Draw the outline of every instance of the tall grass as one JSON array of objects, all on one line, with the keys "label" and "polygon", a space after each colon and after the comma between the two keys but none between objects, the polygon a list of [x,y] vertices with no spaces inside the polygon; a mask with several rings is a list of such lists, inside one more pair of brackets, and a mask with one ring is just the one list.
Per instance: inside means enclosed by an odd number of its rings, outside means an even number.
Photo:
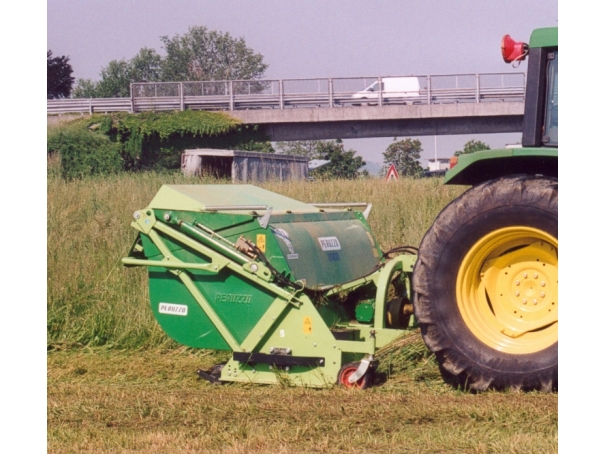
[{"label": "tall grass", "polygon": [[[213,183],[217,181],[183,177],[179,172],[123,174],[66,181],[59,177],[57,158],[50,158],[47,185],[47,241],[47,278],[47,340],[49,348],[62,348],[72,346],[103,346],[117,348],[144,348],[173,345],[154,321],[149,307],[146,268],[123,268],[120,259],[127,254],[135,235],[130,225],[133,211],[147,206],[162,184],[186,184]],[[462,188],[445,186],[436,179],[404,179],[388,183],[376,178],[355,181],[275,182],[261,185],[270,190],[306,202],[370,202],[374,205],[369,222],[384,250],[398,245],[418,245],[424,233],[442,207],[461,192]]]},{"label": "tall grass", "polygon": [[369,217],[369,223],[383,250],[402,245],[418,246],[424,234],[443,207],[463,191],[464,187],[444,185],[441,179],[433,178],[422,179],[406,178],[388,182],[379,178],[370,178],[355,180],[331,180],[308,182],[267,183],[262,186],[267,189],[304,202],[365,202],[372,203],[372,210]]}]

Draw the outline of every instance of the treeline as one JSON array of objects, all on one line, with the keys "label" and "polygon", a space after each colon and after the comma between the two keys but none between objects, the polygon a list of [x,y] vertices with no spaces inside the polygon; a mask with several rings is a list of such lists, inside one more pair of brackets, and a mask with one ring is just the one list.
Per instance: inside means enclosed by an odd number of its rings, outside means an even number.
[{"label": "treeline", "polygon": [[71,96],[78,98],[111,97],[130,97],[130,84],[137,82],[202,81],[217,80],[248,80],[262,78],[268,66],[263,56],[247,46],[243,38],[234,38],[230,34],[208,29],[202,26],[190,27],[185,35],[165,36],[160,37],[166,55],[160,55],[155,49],[144,47],[131,59],[114,60],[101,69],[99,82],[88,79],[78,79]]}]

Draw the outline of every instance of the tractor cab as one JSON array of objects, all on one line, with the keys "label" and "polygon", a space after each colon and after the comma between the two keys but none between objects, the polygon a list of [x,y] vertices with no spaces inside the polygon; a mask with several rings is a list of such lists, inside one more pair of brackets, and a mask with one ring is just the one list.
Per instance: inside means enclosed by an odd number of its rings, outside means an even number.
[{"label": "tractor cab", "polygon": [[475,185],[487,180],[521,173],[546,175],[552,177],[558,177],[558,27],[536,29],[532,34],[528,44],[515,41],[507,34],[501,41],[501,50],[504,61],[517,67],[524,60],[528,60],[525,101],[522,131],[522,147],[513,149],[488,150],[460,156],[451,165],[451,169],[446,173],[445,180],[446,184],[456,184]]}]

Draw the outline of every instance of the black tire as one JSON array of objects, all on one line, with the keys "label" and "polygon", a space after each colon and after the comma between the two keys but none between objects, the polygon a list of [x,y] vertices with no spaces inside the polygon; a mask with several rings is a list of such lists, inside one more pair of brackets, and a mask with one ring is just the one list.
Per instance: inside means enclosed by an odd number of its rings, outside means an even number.
[{"label": "black tire", "polygon": [[448,205],[439,215],[422,240],[413,275],[414,313],[420,325],[423,338],[429,349],[435,353],[446,381],[464,388],[481,391],[490,388],[552,391],[557,389],[558,375],[558,184],[556,178],[521,175],[488,181],[470,189]]}]

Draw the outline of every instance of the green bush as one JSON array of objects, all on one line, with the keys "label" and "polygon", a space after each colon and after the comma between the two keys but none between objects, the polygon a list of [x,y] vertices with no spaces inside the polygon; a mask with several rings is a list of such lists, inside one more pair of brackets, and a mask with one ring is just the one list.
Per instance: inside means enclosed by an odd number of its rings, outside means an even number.
[{"label": "green bush", "polygon": [[91,175],[116,173],[123,170],[123,162],[120,144],[111,141],[109,137],[99,132],[73,127],[55,129],[47,137],[47,153],[58,153],[61,157],[61,176],[66,179],[71,179]]},{"label": "green bush", "polygon": [[160,171],[180,168],[180,160],[182,152],[187,149],[203,148],[230,149],[264,152],[273,152],[270,139],[263,129],[255,125],[243,125],[237,120],[224,113],[215,113],[200,111],[179,111],[175,112],[145,112],[133,115],[128,113],[116,113],[108,115],[94,115],[76,120],[53,129],[49,133],[47,140],[48,153],[58,152],[61,157],[62,176],[69,179],[86,175],[114,173],[121,170],[131,171],[150,170]]}]

